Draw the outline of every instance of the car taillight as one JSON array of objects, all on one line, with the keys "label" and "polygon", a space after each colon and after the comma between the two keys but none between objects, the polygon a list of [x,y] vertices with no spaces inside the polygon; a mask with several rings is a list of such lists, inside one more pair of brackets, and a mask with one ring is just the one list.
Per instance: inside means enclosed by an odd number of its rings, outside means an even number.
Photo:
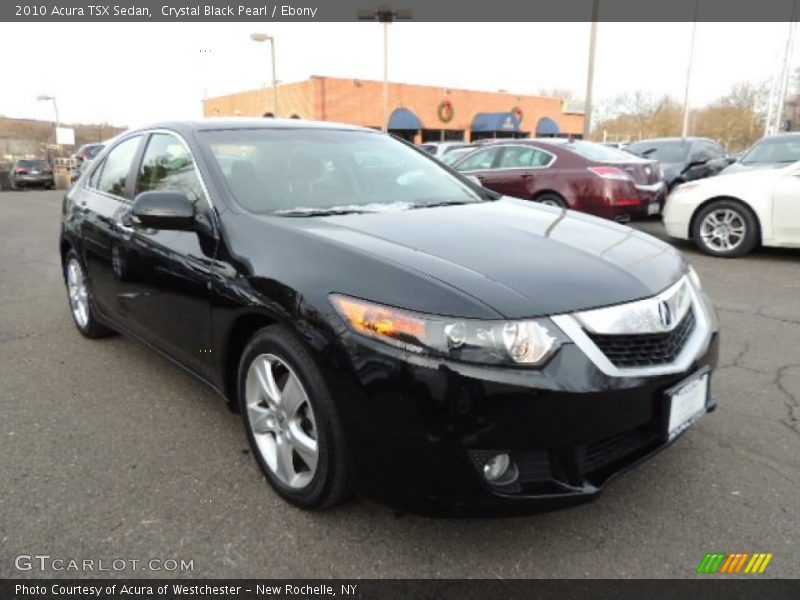
[{"label": "car taillight", "polygon": [[617,199],[613,201],[613,204],[617,206],[623,206],[640,205],[643,201],[639,199],[631,199],[623,198],[621,199]]},{"label": "car taillight", "polygon": [[23,168],[18,168],[14,171],[18,174],[27,174],[27,170]]},{"label": "car taillight", "polygon": [[45,170],[48,174],[52,174],[53,173],[53,169],[54,168],[50,167]]},{"label": "car taillight", "polygon": [[631,181],[631,176],[623,170],[619,168],[610,166],[599,166],[597,167],[588,167],[588,170],[600,177],[607,179],[629,181]]}]

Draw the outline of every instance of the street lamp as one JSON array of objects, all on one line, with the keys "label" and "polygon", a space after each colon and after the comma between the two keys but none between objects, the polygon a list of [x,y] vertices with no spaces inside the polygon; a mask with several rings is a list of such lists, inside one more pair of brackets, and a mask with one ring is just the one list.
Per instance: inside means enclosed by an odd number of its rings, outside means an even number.
[{"label": "street lamp", "polygon": [[273,100],[273,114],[277,117],[278,111],[278,103],[277,84],[276,73],[275,50],[274,36],[263,33],[252,33],[249,38],[256,42],[263,42],[268,41],[270,42],[271,56],[272,78]]},{"label": "street lamp", "polygon": [[[56,99],[54,96],[44,95],[37,95],[37,101],[52,101],[55,115],[54,132],[54,141],[57,146],[58,143],[58,136],[59,118]],[[48,149],[48,159],[50,156],[50,152]]]},{"label": "street lamp", "polygon": [[392,11],[390,6],[386,5],[379,5],[377,10],[365,9],[358,10],[357,16],[359,20],[370,21],[377,21],[383,24],[383,61],[384,65],[383,90],[383,108],[382,131],[387,133],[388,127],[388,25],[396,19],[407,20],[412,19],[412,11],[408,10],[400,10]]}]

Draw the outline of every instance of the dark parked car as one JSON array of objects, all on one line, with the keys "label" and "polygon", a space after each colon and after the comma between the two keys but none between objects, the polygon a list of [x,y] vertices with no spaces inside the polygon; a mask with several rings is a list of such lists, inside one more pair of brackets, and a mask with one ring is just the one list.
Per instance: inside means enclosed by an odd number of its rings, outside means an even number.
[{"label": "dark parked car", "polygon": [[119,331],[141,340],[197,376],[241,412],[254,456],[276,493],[304,508],[319,508],[346,498],[352,489],[410,510],[439,514],[512,513],[583,502],[596,497],[609,479],[670,443],[716,404],[708,389],[718,350],[718,319],[697,278],[679,251],[646,234],[583,214],[499,196],[475,184],[407,144],[370,129],[308,121],[231,119],[173,123],[127,132],[106,149],[64,198],[60,248],[72,318],[78,330],[91,339]]},{"label": "dark parked car", "polygon": [[723,173],[728,174],[757,169],[772,168],[781,168],[800,160],[800,133],[782,133],[765,137],[760,140],[736,161],[725,168]]},{"label": "dark parked car", "polygon": [[557,139],[537,140],[519,139],[489,144],[455,162],[452,168],[478,178],[484,186],[501,194],[551,205],[578,210],[611,219],[625,221],[631,218],[661,213],[667,190],[655,161],[641,159],[621,151],[588,141]]},{"label": "dark parked car", "polygon": [[624,151],[640,156],[658,161],[663,171],[665,180],[670,190],[678,184],[715,175],[719,173],[735,160],[728,156],[721,145],[707,138],[666,138],[643,140],[629,144]]},{"label": "dark parked car", "polygon": [[93,160],[102,150],[105,145],[101,143],[95,143],[93,144],[85,144],[80,147],[73,156],[78,162],[82,162],[86,160]]},{"label": "dark parked car", "polygon": [[54,188],[54,181],[53,170],[49,162],[43,159],[19,159],[12,163],[9,173],[9,182],[11,190],[24,189],[34,187],[38,187],[50,189]]}]

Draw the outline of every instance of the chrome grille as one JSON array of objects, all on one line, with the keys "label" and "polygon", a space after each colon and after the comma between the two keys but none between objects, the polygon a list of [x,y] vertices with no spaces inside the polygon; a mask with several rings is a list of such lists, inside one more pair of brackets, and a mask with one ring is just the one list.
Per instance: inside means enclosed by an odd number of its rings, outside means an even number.
[{"label": "chrome grille", "polygon": [[663,333],[641,334],[598,334],[587,332],[588,336],[613,364],[618,367],[634,367],[670,364],[677,358],[695,327],[696,323],[694,312],[691,308],[676,327],[671,331]]}]

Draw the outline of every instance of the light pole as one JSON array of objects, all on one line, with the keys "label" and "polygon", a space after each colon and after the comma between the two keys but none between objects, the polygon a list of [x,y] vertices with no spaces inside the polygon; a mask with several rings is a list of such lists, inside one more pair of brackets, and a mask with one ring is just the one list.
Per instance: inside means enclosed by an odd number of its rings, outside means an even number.
[{"label": "light pole", "polygon": [[271,57],[272,78],[273,104],[274,110],[273,114],[277,117],[278,113],[278,104],[277,83],[276,72],[275,49],[274,36],[263,33],[251,33],[250,39],[257,42],[270,41]]},{"label": "light pole", "polygon": [[784,108],[789,79],[790,66],[793,44],[797,6],[797,0],[794,0],[793,5],[792,19],[789,24],[789,30],[787,36],[782,72],[780,82],[780,88],[772,133],[777,133],[781,131]]},{"label": "light pole", "polygon": [[[59,117],[56,100],[55,96],[43,95],[37,96],[37,101],[52,101],[55,116],[54,129],[54,143],[58,146],[58,139]],[[48,159],[50,162],[51,154],[50,150],[48,146]]]},{"label": "light pole", "polygon": [[592,19],[590,37],[589,60],[585,101],[583,132],[583,138],[588,140],[590,133],[593,104],[593,87],[597,29],[597,23],[599,8],[599,0],[593,0],[592,11]]},{"label": "light pole", "polygon": [[357,14],[359,20],[377,21],[383,24],[383,94],[382,125],[381,130],[386,133],[388,129],[388,26],[396,19],[402,19],[406,20],[412,18],[412,12],[409,10],[402,10],[392,11],[390,6],[386,5],[381,5],[375,10],[367,9],[359,10]]},{"label": "light pole", "polygon": [[684,101],[682,136],[684,138],[688,136],[689,128],[689,97],[691,73],[694,53],[698,11],[699,7],[699,0],[695,0],[695,4],[694,17],[691,37],[689,58],[686,77]]}]

